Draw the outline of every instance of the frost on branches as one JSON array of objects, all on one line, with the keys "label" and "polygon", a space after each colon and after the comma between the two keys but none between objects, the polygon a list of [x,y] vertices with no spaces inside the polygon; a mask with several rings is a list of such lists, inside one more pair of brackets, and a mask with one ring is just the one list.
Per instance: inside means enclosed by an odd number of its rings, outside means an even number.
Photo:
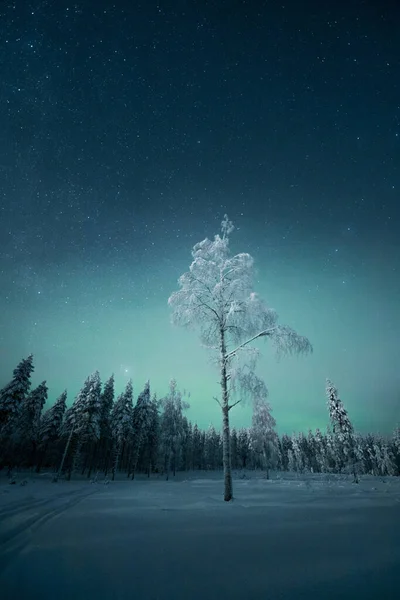
[{"label": "frost on branches", "polygon": [[327,402],[330,419],[332,425],[334,437],[336,444],[336,461],[340,472],[346,466],[350,464],[355,482],[358,482],[356,467],[355,439],[354,430],[349,418],[347,412],[338,396],[338,390],[328,378],[326,384],[326,388]]},{"label": "frost on branches", "polygon": [[0,433],[12,419],[18,416],[22,403],[29,391],[31,384],[30,378],[34,369],[33,362],[33,354],[27,358],[22,360],[13,371],[13,378],[0,392]]},{"label": "frost on branches", "polygon": [[269,472],[272,467],[272,462],[277,453],[277,435],[275,431],[276,422],[271,413],[271,407],[267,400],[267,389],[264,382],[252,372],[253,379],[257,380],[257,394],[254,398],[253,403],[253,407],[252,426],[250,430],[251,447],[261,458],[261,467],[266,470],[267,479],[269,479]]},{"label": "frost on branches", "polygon": [[254,371],[257,355],[256,350],[249,345],[260,337],[268,338],[275,347],[278,356],[285,354],[310,352],[312,348],[307,338],[299,335],[290,327],[279,325],[277,313],[266,305],[253,290],[253,258],[247,253],[240,253],[232,256],[229,247],[229,237],[234,229],[226,214],[221,225],[221,235],[216,235],[213,240],[206,239],[195,245],[192,251],[193,260],[188,271],[179,278],[179,289],[170,296],[168,302],[172,310],[172,320],[175,324],[187,327],[195,327],[199,329],[202,342],[211,352],[218,365],[220,374],[221,398],[217,400],[221,407],[223,416],[223,456],[225,489],[224,498],[227,502],[233,498],[232,485],[230,447],[229,410],[243,398],[229,404],[230,396],[235,393],[240,395],[249,394],[253,398],[249,384],[253,383],[249,375]]}]

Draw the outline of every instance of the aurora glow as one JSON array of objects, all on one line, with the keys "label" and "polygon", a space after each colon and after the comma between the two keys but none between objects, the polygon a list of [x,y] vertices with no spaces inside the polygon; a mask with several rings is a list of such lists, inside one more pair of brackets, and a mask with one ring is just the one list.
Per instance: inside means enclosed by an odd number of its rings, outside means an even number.
[{"label": "aurora glow", "polygon": [[[399,419],[400,382],[398,340],[400,328],[399,228],[400,106],[396,59],[400,51],[395,8],[368,9],[360,1],[347,8],[328,1],[330,14],[316,3],[305,9],[292,0],[283,7],[257,9],[242,5],[227,13],[214,6],[181,8],[178,2],[134,8],[132,3],[90,2],[80,8],[60,3],[0,7],[0,17],[8,43],[1,45],[2,97],[9,109],[0,112],[1,156],[0,386],[6,383],[19,360],[31,352],[35,355],[34,385],[46,378],[52,402],[66,386],[70,403],[88,374],[98,368],[104,380],[114,371],[118,392],[132,376],[136,396],[147,378],[160,397],[167,391],[169,378],[176,377],[180,388],[191,391],[189,418],[203,427],[220,425],[219,407],[211,398],[218,393],[217,372],[212,369],[195,333],[183,332],[170,326],[167,300],[180,274],[190,266],[192,244],[217,233],[225,211],[238,229],[232,236],[232,250],[252,253],[259,274],[256,289],[279,313],[282,321],[308,337],[315,348],[312,357],[284,359],[278,364],[263,342],[259,373],[264,375],[280,432],[326,426],[325,377],[334,381],[357,428],[388,433]],[[238,406],[231,412],[232,425],[250,425],[250,408]]]}]

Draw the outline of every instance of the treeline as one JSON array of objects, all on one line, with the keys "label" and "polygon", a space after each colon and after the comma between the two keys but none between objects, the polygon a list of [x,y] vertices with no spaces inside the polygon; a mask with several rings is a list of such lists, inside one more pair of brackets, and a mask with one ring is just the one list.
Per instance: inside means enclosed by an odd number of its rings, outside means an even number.
[{"label": "treeline", "polygon": [[[178,471],[222,469],[222,435],[212,425],[205,431],[192,424],[184,414],[189,405],[173,380],[165,397],[158,399],[147,382],[135,401],[131,380],[126,386],[125,391],[115,398],[113,375],[103,384],[97,371],[88,377],[71,406],[67,408],[67,391],[63,392],[51,408],[44,410],[48,394],[46,381],[31,391],[31,376],[34,369],[32,355],[20,362],[14,371],[12,380],[0,392],[0,468],[7,468],[10,474],[14,468],[36,470],[51,469],[57,477],[64,476],[69,479],[77,472],[90,478],[97,474],[114,479],[118,471],[133,479],[136,473],[161,473],[167,478]],[[276,424],[268,402],[253,400],[252,427],[230,430],[232,469],[264,469],[268,478],[270,470],[324,473],[352,472],[356,481],[360,474],[385,475],[400,475],[400,428],[396,429],[390,439],[371,434],[363,435],[355,433],[335,387],[329,381],[327,385],[328,408],[331,425],[324,434],[320,431],[280,436],[275,431]]]}]

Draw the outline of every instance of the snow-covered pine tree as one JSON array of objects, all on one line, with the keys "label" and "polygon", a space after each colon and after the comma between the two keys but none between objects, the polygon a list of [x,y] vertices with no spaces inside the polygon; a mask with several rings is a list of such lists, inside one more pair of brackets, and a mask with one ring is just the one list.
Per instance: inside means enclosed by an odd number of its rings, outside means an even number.
[{"label": "snow-covered pine tree", "polygon": [[112,448],[111,414],[112,409],[114,402],[114,374],[112,374],[105,384],[100,397],[100,423],[99,458],[101,467],[104,471],[104,475],[106,476],[108,471]]},{"label": "snow-covered pine tree", "polygon": [[383,469],[386,475],[391,476],[396,475],[397,471],[395,457],[392,451],[388,440],[384,440],[381,448],[382,464]]},{"label": "snow-covered pine tree", "polygon": [[317,428],[314,436],[315,450],[315,456],[317,467],[319,472],[325,473],[329,470],[328,468],[326,452],[326,441],[319,428]]},{"label": "snow-covered pine tree", "polygon": [[40,444],[44,444],[49,441],[54,441],[60,436],[63,419],[66,409],[67,390],[64,390],[53,405],[45,412],[41,420],[40,427]]},{"label": "snow-covered pine tree", "polygon": [[191,424],[185,416],[183,416],[182,421],[182,444],[181,461],[180,465],[182,470],[187,471],[191,468],[192,463],[193,459],[193,438],[192,440],[193,433]]},{"label": "snow-covered pine tree", "polygon": [[[192,252],[193,260],[189,270],[179,278],[179,290],[171,295],[168,302],[173,310],[172,319],[174,323],[184,326],[199,326],[202,341],[213,354],[219,367],[220,377],[221,397],[218,401],[222,410],[223,428],[224,500],[229,502],[233,497],[231,468],[229,412],[240,400],[230,405],[230,393],[237,391],[246,392],[246,374],[253,371],[255,366],[256,353],[246,351],[255,340],[262,337],[270,339],[277,349],[278,354],[289,353],[305,353],[312,350],[310,342],[288,327],[279,325],[276,312],[268,307],[264,303],[253,291],[253,258],[245,252],[231,257],[229,246],[229,237],[234,228],[226,214],[221,225],[221,235],[216,235],[213,241],[206,239],[195,245]],[[253,360],[241,362],[243,354]]]},{"label": "snow-covered pine tree", "polygon": [[33,466],[36,456],[36,452],[40,437],[40,423],[42,411],[48,396],[48,388],[45,381],[44,381],[33,390],[24,398],[22,402],[18,419],[18,431],[20,459],[24,465]]},{"label": "snow-covered pine tree", "polygon": [[208,430],[204,433],[206,433],[205,447],[205,458],[207,469],[212,470],[216,470],[219,465],[219,453],[220,437],[213,424],[210,424]]},{"label": "snow-covered pine tree", "polygon": [[326,384],[327,405],[335,439],[337,446],[337,459],[338,463],[342,468],[346,465],[350,463],[351,469],[353,474],[354,482],[358,482],[358,477],[356,469],[354,430],[349,418],[347,412],[338,396],[338,390],[328,378]]},{"label": "snow-covered pine tree", "polygon": [[398,425],[393,432],[392,441],[392,446],[393,450],[392,450],[397,471],[397,475],[400,475],[400,428]]},{"label": "snow-covered pine tree", "polygon": [[202,443],[201,433],[198,427],[197,422],[193,428],[193,457],[192,468],[193,470],[198,469],[198,470],[202,469],[203,462],[203,458],[202,454],[203,450]]},{"label": "snow-covered pine tree", "polygon": [[282,471],[292,471],[291,465],[289,465],[289,450],[293,455],[291,437],[287,434],[283,434],[281,439],[280,448],[281,446],[281,451]]},{"label": "snow-covered pine tree", "polygon": [[377,472],[381,476],[389,475],[390,476],[395,475],[396,471],[396,467],[394,457],[390,449],[387,441],[380,436],[376,436],[374,441],[373,448]]},{"label": "snow-covered pine tree", "polygon": [[251,456],[250,439],[250,432],[249,428],[242,428],[238,430],[238,443],[237,447],[240,464],[240,468],[245,469],[248,467],[248,462]]},{"label": "snow-covered pine tree", "polygon": [[147,437],[150,425],[151,408],[150,391],[150,382],[147,381],[142,392],[139,395],[136,404],[133,409],[132,429],[133,433],[132,449],[128,469],[128,478],[132,473],[132,479],[134,479],[140,453],[147,440]]},{"label": "snow-covered pine tree", "polygon": [[113,455],[112,476],[112,480],[114,480],[120,461],[123,456],[125,446],[132,436],[133,393],[132,381],[130,379],[126,386],[124,393],[120,394],[112,409],[111,416],[111,426],[113,434]]},{"label": "snow-covered pine tree", "polygon": [[31,375],[34,369],[33,362],[33,354],[22,360],[14,370],[12,379],[4,388],[0,390],[0,434],[5,431],[6,425],[14,418],[18,416],[22,402],[28,393],[31,385]]},{"label": "snow-covered pine tree", "polygon": [[292,443],[292,462],[291,466],[292,466],[291,470],[302,473],[304,469],[303,460],[300,444],[300,437],[293,432],[291,439]]},{"label": "snow-covered pine tree", "polygon": [[53,406],[46,411],[41,419],[39,431],[39,458],[36,470],[39,473],[42,465],[46,458],[46,453],[48,452],[49,446],[57,441],[61,435],[62,423],[66,409],[67,389],[59,396]]},{"label": "snow-covered pine tree", "polygon": [[276,422],[271,413],[271,407],[267,401],[268,393],[264,382],[253,373],[254,378],[258,380],[257,390],[253,404],[252,425],[250,431],[251,446],[256,454],[262,457],[262,468],[266,470],[267,479],[269,479],[269,474],[272,467],[272,458],[277,455],[277,435],[275,430]]},{"label": "snow-covered pine tree", "polygon": [[312,473],[319,472],[319,467],[317,459],[317,445],[314,434],[310,428],[306,440],[307,444],[306,445],[306,468]]},{"label": "snow-covered pine tree", "polygon": [[[65,448],[63,453],[62,466],[69,456],[70,457],[67,469],[68,473],[68,479],[70,479],[72,474],[79,468],[81,461],[81,454],[82,446],[85,440],[84,434],[87,430],[88,423],[87,404],[87,400],[92,387],[92,375],[86,378],[83,386],[75,398],[71,407],[66,410],[64,420],[62,426],[62,434],[65,444]],[[63,467],[60,466],[58,472],[60,476]]]},{"label": "snow-covered pine tree", "polygon": [[101,399],[101,381],[99,372],[95,371],[90,377],[90,384],[88,392],[84,400],[82,415],[81,443],[85,451],[85,460],[82,471],[82,475],[88,465],[88,477],[90,477],[96,459],[101,428],[101,412],[102,408]]},{"label": "snow-covered pine tree", "polygon": [[168,481],[171,465],[175,476],[177,462],[178,463],[182,437],[183,433],[182,428],[183,411],[190,407],[186,401],[182,401],[182,393],[178,390],[176,380],[172,379],[170,382],[168,395],[159,402],[163,410],[161,417],[161,449],[163,457],[163,467],[166,473],[166,477]]},{"label": "snow-covered pine tree", "polygon": [[366,473],[364,451],[363,436],[359,434],[354,434],[354,452],[357,465],[357,468],[360,473]]},{"label": "snow-covered pine tree", "polygon": [[231,464],[231,468],[234,469],[238,469],[239,464],[238,455],[238,435],[237,431],[235,427],[233,427],[230,432],[230,448]]},{"label": "snow-covered pine tree", "polygon": [[156,395],[154,394],[151,400],[149,409],[147,434],[142,456],[143,460],[143,464],[147,472],[149,478],[152,470],[155,466],[157,461],[157,455],[159,440],[159,404]]},{"label": "snow-covered pine tree", "polygon": [[291,472],[296,472],[297,470],[297,465],[295,456],[294,451],[291,447],[287,450],[288,462],[288,471]]}]

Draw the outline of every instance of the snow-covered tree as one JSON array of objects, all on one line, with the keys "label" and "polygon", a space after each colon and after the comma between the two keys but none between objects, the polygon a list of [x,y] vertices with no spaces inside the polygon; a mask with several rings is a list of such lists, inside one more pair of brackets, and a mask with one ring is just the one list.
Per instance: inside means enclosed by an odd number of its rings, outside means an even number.
[{"label": "snow-covered tree", "polygon": [[28,461],[31,462],[35,458],[36,450],[40,437],[40,422],[42,410],[46,402],[48,394],[48,388],[44,380],[40,385],[33,390],[23,399],[18,420],[18,431],[20,451],[22,455],[21,458],[24,462]]},{"label": "snow-covered tree", "polygon": [[214,424],[210,424],[208,429],[205,433],[205,458],[207,469],[216,470],[219,466],[220,436],[213,425]]},{"label": "snow-covered tree", "polygon": [[131,470],[133,480],[138,462],[140,453],[147,440],[147,437],[150,425],[151,413],[150,386],[150,382],[147,381],[143,390],[138,397],[135,407],[133,409],[133,415],[132,428],[133,434],[132,451],[130,460],[130,464],[128,468],[128,477]]},{"label": "snow-covered tree", "polygon": [[289,463],[289,451],[292,452],[292,444],[291,437],[287,434],[283,434],[280,443],[281,465],[282,471],[291,471],[292,469]]},{"label": "snow-covered tree", "polygon": [[359,482],[356,470],[355,442],[354,433],[354,429],[351,423],[346,410],[338,396],[338,390],[328,378],[326,384],[326,388],[327,402],[330,419],[336,444],[336,456],[338,464],[341,468],[350,463],[355,482]]},{"label": "snow-covered tree", "polygon": [[310,429],[308,432],[307,438],[305,438],[306,443],[305,450],[305,461],[306,469],[312,473],[321,471],[320,470],[317,457],[317,444],[314,433]]},{"label": "snow-covered tree", "polygon": [[86,379],[83,386],[76,397],[71,407],[66,410],[62,430],[64,436],[69,448],[73,449],[72,459],[69,469],[69,476],[81,466],[82,460],[82,449],[86,444],[86,451],[91,454],[93,448],[93,444],[98,441],[100,434],[100,413],[101,405],[100,401],[101,385],[100,376],[98,370]]},{"label": "snow-covered tree", "polygon": [[146,431],[146,437],[144,445],[142,449],[142,463],[144,468],[147,472],[148,477],[150,477],[151,472],[157,461],[157,454],[159,442],[159,428],[160,430],[159,421],[159,405],[155,393],[150,402],[149,409],[146,422],[147,426]]},{"label": "snow-covered tree", "polygon": [[299,472],[303,472],[304,468],[303,463],[303,459],[300,444],[300,440],[299,436],[294,433],[292,435],[292,449],[291,464],[292,468],[290,469]]},{"label": "snow-covered tree", "polygon": [[317,428],[314,436],[315,450],[315,456],[319,471],[324,473],[328,471],[328,468],[326,452],[326,442],[323,435],[319,428]]},{"label": "snow-covered tree", "polygon": [[67,392],[65,389],[53,405],[45,412],[40,422],[39,433],[39,460],[36,469],[38,473],[46,456],[49,445],[57,441],[61,434],[63,418],[66,410],[66,404]]},{"label": "snow-covered tree", "polygon": [[237,450],[238,454],[239,462],[241,468],[246,469],[248,466],[248,462],[250,458],[251,454],[250,433],[249,428],[241,428],[238,432]]},{"label": "snow-covered tree", "polygon": [[202,469],[204,464],[204,459],[203,455],[204,445],[202,433],[199,429],[196,423],[193,428],[193,456],[192,469]]},{"label": "snow-covered tree", "polygon": [[163,460],[163,467],[166,473],[167,479],[169,478],[169,473],[172,466],[174,476],[178,462],[181,442],[183,435],[182,423],[183,411],[189,408],[189,404],[183,400],[181,392],[178,390],[176,381],[172,379],[169,386],[169,392],[166,397],[161,400],[160,404],[163,410],[160,421],[161,431],[161,445]]},{"label": "snow-covered tree", "polygon": [[114,402],[114,375],[112,374],[105,384],[100,397],[100,429],[99,452],[100,458],[105,475],[108,473],[109,461],[111,457],[112,441],[111,418],[111,413]]},{"label": "snow-covered tree", "polygon": [[120,394],[112,409],[111,416],[111,426],[113,434],[114,448],[114,457],[112,471],[112,479],[115,480],[115,475],[119,465],[120,459],[123,454],[126,443],[128,442],[132,435],[133,394],[132,380],[129,380],[124,393]]},{"label": "snow-covered tree", "polygon": [[114,375],[112,374],[105,384],[102,392],[100,398],[100,439],[108,439],[111,435],[111,411],[113,406],[114,400]]},{"label": "snow-covered tree", "polygon": [[400,428],[398,425],[393,432],[392,441],[392,445],[394,458],[397,470],[397,474],[400,475]]},{"label": "snow-covered tree", "polygon": [[22,402],[28,393],[31,385],[31,375],[34,369],[33,362],[33,355],[29,355],[26,359],[23,359],[13,371],[13,378],[4,388],[0,390],[0,434],[4,430],[9,421],[18,416]]},{"label": "snow-covered tree", "polygon": [[388,444],[387,440],[386,440],[379,436],[374,439],[373,448],[374,462],[376,466],[375,470],[380,476],[389,475],[396,475],[396,468],[395,459]]},{"label": "snow-covered tree", "polygon": [[258,383],[252,387],[257,388],[253,404],[252,425],[250,431],[251,446],[255,453],[262,456],[262,468],[266,469],[267,479],[269,478],[269,472],[272,466],[272,458],[277,455],[277,435],[275,430],[276,422],[271,413],[271,407],[267,401],[268,393],[265,383],[253,373],[253,377]]},{"label": "snow-covered tree", "polygon": [[62,423],[66,408],[67,390],[64,390],[53,405],[45,412],[41,420],[40,427],[40,443],[44,444],[49,441],[54,441],[59,437],[61,430]]},{"label": "snow-covered tree", "polygon": [[[226,215],[221,225],[222,235],[216,235],[213,241],[206,239],[195,245],[192,251],[193,261],[188,272],[184,273],[179,279],[179,290],[170,295],[169,304],[173,310],[172,319],[174,323],[187,327],[194,326],[199,327],[202,341],[216,357],[220,373],[221,397],[218,401],[222,410],[223,430],[224,501],[230,501],[233,497],[231,468],[229,412],[240,400],[230,404],[230,392],[247,393],[247,375],[254,370],[256,353],[249,351],[250,344],[259,338],[266,337],[274,344],[279,355],[285,353],[305,353],[311,351],[311,343],[304,337],[300,336],[292,329],[286,326],[279,325],[277,313],[266,305],[253,290],[253,259],[248,253],[242,253],[232,256],[229,247],[229,237],[234,228]],[[241,360],[243,355],[250,360]]]},{"label": "snow-covered tree", "polygon": [[231,468],[233,469],[237,469],[239,465],[238,454],[238,433],[235,427],[233,427],[230,432],[230,448],[231,464]]},{"label": "snow-covered tree", "polygon": [[101,384],[100,375],[98,370],[89,377],[89,382],[87,394],[83,397],[83,401],[81,415],[81,435],[84,442],[89,443],[98,441],[100,437],[101,398]]},{"label": "snow-covered tree", "polygon": [[181,458],[181,469],[185,471],[189,470],[191,468],[193,461],[193,431],[192,424],[188,420],[186,416],[183,416],[182,421],[182,427]]}]

